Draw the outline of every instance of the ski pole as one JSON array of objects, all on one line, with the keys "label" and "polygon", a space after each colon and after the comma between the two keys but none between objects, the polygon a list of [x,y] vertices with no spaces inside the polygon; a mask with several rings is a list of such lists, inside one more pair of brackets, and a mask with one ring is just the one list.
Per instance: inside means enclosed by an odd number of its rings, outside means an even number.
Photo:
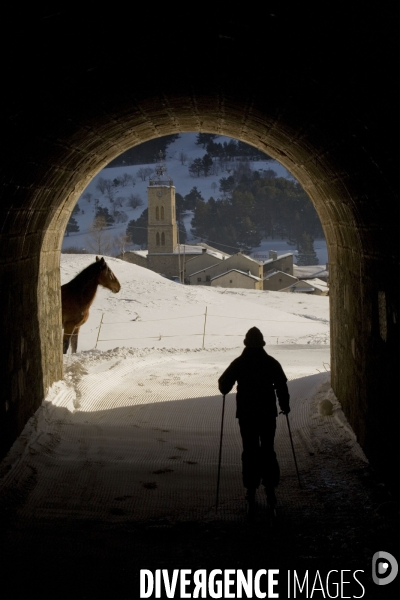
[{"label": "ski pole", "polygon": [[287,422],[290,440],[294,459],[295,466],[299,483],[299,487],[302,488],[297,462],[294,447],[289,420],[288,415],[282,411],[280,413],[285,414]]},{"label": "ski pole", "polygon": [[216,498],[216,513],[218,509],[219,491],[220,477],[221,459],[222,449],[223,427],[224,420],[225,402],[225,394],[223,395],[222,416],[221,421],[220,442],[219,450],[218,469],[217,483]]}]

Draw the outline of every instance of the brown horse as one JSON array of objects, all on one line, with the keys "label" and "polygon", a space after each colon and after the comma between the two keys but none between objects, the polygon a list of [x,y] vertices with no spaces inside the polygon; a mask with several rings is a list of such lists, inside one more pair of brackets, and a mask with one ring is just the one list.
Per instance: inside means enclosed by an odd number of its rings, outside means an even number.
[{"label": "brown horse", "polygon": [[62,308],[62,325],[64,330],[63,339],[63,354],[67,352],[70,342],[72,353],[77,351],[78,336],[80,327],[86,322],[89,316],[89,309],[95,297],[98,285],[101,285],[115,293],[119,292],[121,287],[119,282],[103,258],[99,259],[96,255],[96,261],[83,270],[71,281],[61,286]]}]

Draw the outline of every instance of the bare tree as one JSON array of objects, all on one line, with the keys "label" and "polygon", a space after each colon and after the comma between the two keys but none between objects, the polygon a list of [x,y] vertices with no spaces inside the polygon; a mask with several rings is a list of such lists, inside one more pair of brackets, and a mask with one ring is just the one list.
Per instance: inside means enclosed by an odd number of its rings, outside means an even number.
[{"label": "bare tree", "polygon": [[110,253],[113,246],[113,242],[110,235],[106,229],[107,225],[106,219],[102,216],[97,216],[94,220],[92,224],[89,228],[89,234],[86,238],[86,245],[88,250],[96,254],[101,254],[106,255]]},{"label": "bare tree", "polygon": [[116,198],[115,198],[112,203],[113,203],[113,216],[115,217],[118,210],[119,209],[122,207],[125,201],[125,197],[120,196]]},{"label": "bare tree", "polygon": [[119,177],[122,187],[125,187],[130,184],[135,185],[133,176],[127,173],[124,173]]},{"label": "bare tree", "polygon": [[111,202],[113,202],[116,194],[117,193],[117,189],[113,186],[112,185],[108,187],[107,188],[105,191],[105,195],[107,199]]},{"label": "bare tree", "polygon": [[148,167],[141,167],[137,172],[137,176],[139,176],[143,182],[144,181],[145,181],[147,177],[149,177],[154,171],[152,168]]},{"label": "bare tree", "polygon": [[185,152],[181,151],[179,155],[179,159],[180,159],[182,165],[186,165],[185,164],[188,159],[188,155]]},{"label": "bare tree", "polygon": [[82,195],[82,199],[86,200],[89,204],[90,203],[93,196],[93,194],[89,192],[86,192]]},{"label": "bare tree", "polygon": [[131,208],[135,209],[143,205],[143,201],[139,195],[137,194],[130,194],[128,197],[127,203]]},{"label": "bare tree", "polygon": [[96,189],[103,195],[106,188],[106,181],[109,181],[101,177],[100,177],[97,182],[96,185]]},{"label": "bare tree", "polygon": [[124,223],[128,221],[128,216],[126,212],[122,211],[116,211],[114,215],[116,223]]},{"label": "bare tree", "polygon": [[114,243],[118,250],[123,257],[125,253],[128,246],[131,245],[131,241],[130,237],[123,233],[120,234],[115,236],[114,239]]}]

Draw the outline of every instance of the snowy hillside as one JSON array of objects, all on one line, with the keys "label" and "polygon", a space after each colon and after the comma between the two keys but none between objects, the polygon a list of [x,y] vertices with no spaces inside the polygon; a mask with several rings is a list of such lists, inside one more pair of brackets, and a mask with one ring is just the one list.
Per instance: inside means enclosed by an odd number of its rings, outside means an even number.
[{"label": "snowy hillside", "polygon": [[[114,224],[106,230],[112,238],[125,233],[129,220],[137,219],[147,206],[147,192],[148,180],[143,181],[138,174],[139,169],[148,168],[154,169],[155,164],[107,168],[96,175],[87,187],[78,202],[81,212],[73,214],[79,226],[79,232],[70,234],[64,237],[63,246],[64,250],[71,247],[86,248],[88,239],[88,230],[93,221],[95,214],[95,199],[99,200],[100,205],[112,210],[112,205],[105,195],[99,192],[97,185],[100,178],[113,180],[120,177],[125,173],[133,177],[135,181],[134,185],[131,183],[118,189],[117,196],[126,199],[121,209],[127,214],[127,222]],[[214,186],[219,186],[219,179],[229,174],[221,172],[217,175],[210,175],[206,177],[191,177],[187,166],[191,161],[204,155],[205,151],[202,147],[195,144],[197,133],[187,133],[182,135],[168,147],[166,159],[168,174],[172,179],[176,188],[176,192],[184,196],[196,185],[206,201],[215,194]],[[268,250],[277,250],[279,254],[292,251],[294,248],[288,245],[286,241],[278,240],[264,240],[260,246],[253,252],[267,255]],[[256,170],[272,169],[281,177],[292,178],[288,171],[277,161],[252,161],[252,168]],[[320,265],[328,262],[325,240],[319,240],[314,243]],[[133,193],[141,198],[143,205],[133,209],[128,206],[127,199]],[[186,231],[189,237],[188,242],[192,242],[190,235],[190,226],[191,214],[185,220]],[[180,155],[183,151],[189,157],[182,166]],[[230,139],[221,136],[215,141],[222,142]],[[84,198],[87,193],[92,194],[90,201]],[[113,252],[116,256],[120,251],[115,247]]]},{"label": "snowy hillside", "polygon": [[[267,345],[283,346],[308,344],[329,347],[329,298],[325,297],[239,289],[232,290],[199,286],[184,286],[166,279],[151,271],[115,258],[107,258],[107,262],[121,284],[121,290],[117,295],[104,288],[99,288],[90,312],[90,320],[80,329],[78,351],[95,349],[106,350],[124,346],[139,348],[196,349],[236,348],[241,347],[246,330],[255,325],[263,332]],[[79,272],[95,260],[95,255],[77,255],[61,254],[61,278],[62,284],[70,280]],[[323,361],[318,360],[321,367]]]}]

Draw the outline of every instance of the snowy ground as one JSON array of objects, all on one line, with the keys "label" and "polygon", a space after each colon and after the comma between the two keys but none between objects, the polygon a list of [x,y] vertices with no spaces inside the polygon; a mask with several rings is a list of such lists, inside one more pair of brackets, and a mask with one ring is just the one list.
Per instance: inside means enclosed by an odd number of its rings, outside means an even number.
[{"label": "snowy ground", "polygon": [[[78,349],[82,351],[97,349],[102,351],[125,346],[138,348],[173,349],[237,349],[241,347],[244,335],[251,326],[255,325],[260,328],[268,345],[316,345],[321,353],[320,358],[313,359],[313,364],[323,370],[323,363],[329,363],[329,299],[325,297],[283,293],[180,285],[170,281],[151,271],[114,258],[107,258],[108,263],[122,285],[120,293],[115,295],[103,288],[99,288],[88,322],[83,326],[79,335]],[[95,255],[61,255],[61,283],[67,282],[95,259]]]},{"label": "snowy ground", "polygon": [[[17,571],[21,563],[33,579],[41,569],[46,583],[54,580],[56,588],[41,586],[41,598],[67,597],[72,588],[76,598],[138,598],[139,568],[265,568],[364,569],[364,586],[371,585],[370,564],[373,551],[391,550],[393,523],[379,507],[388,505],[381,488],[373,479],[366,459],[329,385],[329,298],[276,293],[190,287],[171,282],[147,270],[116,259],[106,259],[123,286],[118,295],[99,289],[88,323],[82,327],[77,354],[64,356],[65,379],[55,383],[0,467],[0,505],[3,527],[4,570],[17,581],[13,598],[26,597],[20,590],[30,590],[30,579],[18,579]],[[290,420],[302,486],[298,484],[285,418],[279,417],[275,445],[283,476],[278,491],[279,508],[277,529],[271,530],[264,497],[259,490],[256,523],[250,529],[246,523],[241,476],[241,443],[235,416],[234,393],[227,396],[223,447],[219,511],[215,512],[215,490],[222,402],[217,387],[218,376],[242,350],[245,332],[256,324],[267,339],[266,349],[281,362],[289,380],[291,407]],[[61,265],[62,282],[69,280],[95,258],[87,255],[63,255]],[[323,403],[333,410],[325,413]]]}]

